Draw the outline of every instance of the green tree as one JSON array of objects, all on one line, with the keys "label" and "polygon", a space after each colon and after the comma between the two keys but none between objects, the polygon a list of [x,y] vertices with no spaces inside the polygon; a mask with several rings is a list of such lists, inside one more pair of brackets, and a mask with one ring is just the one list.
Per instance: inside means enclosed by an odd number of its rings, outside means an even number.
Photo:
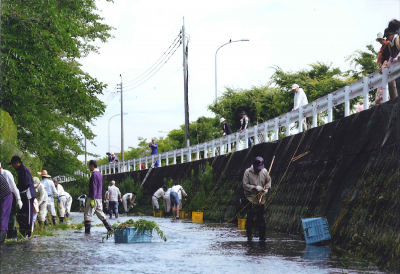
[{"label": "green tree", "polygon": [[77,160],[77,156],[83,153],[83,138],[93,139],[94,135],[88,126],[97,117],[103,114],[105,106],[97,97],[107,86],[84,72],[77,60],[86,56],[91,52],[96,52],[97,48],[92,44],[94,40],[99,39],[104,42],[111,37],[110,32],[112,28],[101,22],[103,18],[99,15],[95,0],[55,0],[41,1],[3,0],[1,4],[1,69],[1,108],[8,112],[17,126],[20,143],[22,150],[37,155],[43,160],[45,168],[53,175],[61,174],[66,175],[82,168],[81,163]]}]

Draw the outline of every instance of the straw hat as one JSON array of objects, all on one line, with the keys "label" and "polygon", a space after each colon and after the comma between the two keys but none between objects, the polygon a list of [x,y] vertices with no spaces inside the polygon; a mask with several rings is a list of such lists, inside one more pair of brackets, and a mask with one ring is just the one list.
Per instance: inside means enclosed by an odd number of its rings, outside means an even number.
[{"label": "straw hat", "polygon": [[41,175],[43,177],[49,177],[47,178],[51,177],[47,172],[46,170],[42,170],[42,172],[37,172],[37,174]]}]

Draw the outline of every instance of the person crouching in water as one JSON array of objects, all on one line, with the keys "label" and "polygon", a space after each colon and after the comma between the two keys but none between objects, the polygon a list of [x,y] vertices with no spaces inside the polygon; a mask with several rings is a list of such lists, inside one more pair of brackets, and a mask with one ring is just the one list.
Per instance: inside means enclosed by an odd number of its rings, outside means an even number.
[{"label": "person crouching in water", "polygon": [[263,192],[260,195],[265,195],[271,187],[271,180],[270,176],[268,172],[264,167],[264,161],[262,157],[256,157],[253,162],[253,165],[244,172],[243,181],[244,193],[249,202],[253,204],[248,205],[246,224],[246,232],[248,241],[252,241],[252,233],[254,218],[256,215],[258,224],[259,236],[259,241],[266,241],[265,234],[266,229],[265,218],[265,210],[264,205],[259,202],[259,197],[258,193]]},{"label": "person crouching in water", "polygon": [[92,173],[89,182],[89,194],[85,203],[85,210],[84,214],[85,226],[85,234],[90,234],[91,226],[91,220],[94,212],[97,216],[101,220],[108,231],[111,231],[112,229],[102,209],[103,205],[102,204],[102,175],[97,167],[97,162],[94,160],[89,160],[89,168]]}]

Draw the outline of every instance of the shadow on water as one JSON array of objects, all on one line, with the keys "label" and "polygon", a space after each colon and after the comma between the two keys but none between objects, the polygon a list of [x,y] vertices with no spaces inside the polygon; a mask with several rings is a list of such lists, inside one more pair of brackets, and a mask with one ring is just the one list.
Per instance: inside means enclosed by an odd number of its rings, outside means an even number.
[{"label": "shadow on water", "polygon": [[[76,231],[71,230],[57,232],[57,236],[35,238],[25,242],[8,244],[1,246],[1,273],[124,273],[128,272],[145,273],[286,273],[379,273],[376,269],[367,268],[359,262],[344,266],[340,258],[331,253],[330,247],[324,246],[307,246],[300,238],[274,233],[268,233],[266,242],[247,242],[245,238],[235,226],[230,225],[213,230],[207,229],[215,225],[210,223],[196,224],[186,220],[173,221],[168,218],[162,218],[144,217],[160,224],[169,241],[164,242],[155,235],[152,243],[124,244],[115,244],[113,238],[102,244],[101,240],[105,233],[105,227],[93,227],[91,236],[84,235],[84,230]],[[79,222],[83,220],[82,213],[74,213],[72,222]],[[124,221],[130,218],[139,220],[139,217],[120,217],[120,221]],[[100,224],[99,220],[95,219],[95,224]]]}]

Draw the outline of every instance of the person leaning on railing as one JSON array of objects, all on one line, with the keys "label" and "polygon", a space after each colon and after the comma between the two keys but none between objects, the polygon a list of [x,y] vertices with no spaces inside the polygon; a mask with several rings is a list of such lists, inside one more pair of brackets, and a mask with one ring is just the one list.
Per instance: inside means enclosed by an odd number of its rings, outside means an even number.
[{"label": "person leaning on railing", "polygon": [[[400,49],[399,34],[396,32],[388,28],[386,29],[385,30],[384,37],[386,37],[389,42],[389,46],[390,55],[389,60],[383,62],[383,63],[379,71],[381,74],[382,72],[382,68],[386,67],[390,67],[392,63],[397,62],[400,54]],[[398,96],[398,92],[400,91],[400,78],[398,78],[388,83],[389,87],[389,97],[393,99],[394,98]]]}]

